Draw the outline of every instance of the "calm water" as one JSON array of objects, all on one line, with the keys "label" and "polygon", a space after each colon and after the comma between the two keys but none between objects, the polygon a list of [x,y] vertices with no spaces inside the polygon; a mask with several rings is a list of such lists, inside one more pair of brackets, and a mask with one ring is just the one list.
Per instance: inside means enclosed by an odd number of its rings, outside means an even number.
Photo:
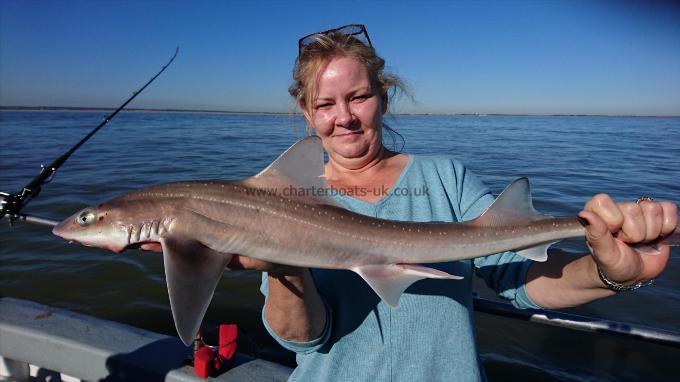
[{"label": "calm water", "polygon": [[[646,195],[680,201],[680,168],[680,118],[586,117],[434,116],[401,116],[388,118],[387,122],[404,136],[406,153],[444,153],[460,158],[497,193],[518,176],[530,177],[537,209],[550,215],[574,215],[590,196],[604,191],[623,201]],[[233,179],[253,175],[304,134],[304,122],[285,115],[222,115],[153,113],[123,113],[82,148],[64,166],[25,211],[59,220],[88,205],[129,190],[157,183],[195,179]],[[33,300],[174,335],[160,255],[132,250],[121,256],[68,243],[51,235],[48,228],[19,224],[12,228],[3,223],[0,228],[0,295]],[[679,349],[633,341],[548,328],[479,314],[477,318],[480,352],[491,380],[503,380],[512,375],[531,380],[671,380],[678,370]],[[37,174],[40,165],[49,163],[100,122],[106,113],[36,112],[1,112],[0,117],[0,191],[15,192]],[[675,249],[665,274],[653,286],[568,311],[655,327],[680,332],[680,252]],[[266,336],[259,320],[262,299],[258,292],[259,274],[243,272],[224,275],[206,318],[211,323],[238,322],[253,342],[244,341],[242,349],[276,360],[291,359]],[[577,240],[561,243],[562,248],[583,252],[583,243]],[[490,293],[477,281],[477,290],[486,297]]]}]

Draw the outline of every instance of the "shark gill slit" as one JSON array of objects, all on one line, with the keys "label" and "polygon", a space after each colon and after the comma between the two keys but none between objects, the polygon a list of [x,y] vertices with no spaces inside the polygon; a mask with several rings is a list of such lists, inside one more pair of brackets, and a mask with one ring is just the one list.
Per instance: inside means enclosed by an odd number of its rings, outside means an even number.
[{"label": "shark gill slit", "polygon": [[154,236],[158,237],[159,235],[160,219],[153,221],[151,227],[151,232],[152,232]]},{"label": "shark gill slit", "polygon": [[126,229],[127,233],[127,245],[133,244],[132,243],[132,236],[134,228],[134,226],[133,225],[129,225]]},{"label": "shark gill slit", "polygon": [[156,221],[152,221],[145,223],[147,224],[147,228],[146,233],[147,239],[151,239],[151,237],[153,226],[155,222]]}]

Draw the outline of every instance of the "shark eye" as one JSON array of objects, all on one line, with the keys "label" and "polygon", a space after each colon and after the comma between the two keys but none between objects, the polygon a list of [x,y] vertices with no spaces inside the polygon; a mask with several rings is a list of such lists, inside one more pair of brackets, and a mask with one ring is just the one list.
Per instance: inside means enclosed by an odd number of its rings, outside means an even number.
[{"label": "shark eye", "polygon": [[79,225],[84,227],[89,225],[94,222],[95,218],[95,214],[91,211],[84,211],[76,217],[76,221]]}]

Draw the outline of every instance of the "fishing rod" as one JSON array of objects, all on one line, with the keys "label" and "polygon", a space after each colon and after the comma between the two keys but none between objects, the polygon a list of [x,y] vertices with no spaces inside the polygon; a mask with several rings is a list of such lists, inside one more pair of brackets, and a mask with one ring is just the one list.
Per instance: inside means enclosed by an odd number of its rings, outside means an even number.
[{"label": "fishing rod", "polygon": [[71,148],[47,166],[41,165],[40,173],[18,192],[13,194],[4,193],[0,193],[0,220],[7,217],[11,226],[17,220],[52,226],[58,223],[49,219],[30,216],[20,212],[28,203],[28,202],[39,194],[43,185],[50,182],[59,167],[65,163],[73,153],[103,127],[107,124],[161,74],[165,71],[168,66],[174,61],[179,51],[179,47],[177,47],[171,59],[146,83],[113,112],[105,118],[102,122]]}]

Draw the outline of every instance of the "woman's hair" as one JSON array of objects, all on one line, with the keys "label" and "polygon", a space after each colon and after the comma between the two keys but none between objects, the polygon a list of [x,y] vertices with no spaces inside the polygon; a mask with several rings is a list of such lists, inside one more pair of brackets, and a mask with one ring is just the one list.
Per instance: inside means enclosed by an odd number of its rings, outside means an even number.
[{"label": "woman's hair", "polygon": [[374,49],[353,36],[338,32],[313,35],[314,41],[302,47],[299,55],[296,60],[293,72],[293,82],[288,91],[295,99],[296,103],[294,107],[298,105],[311,115],[313,110],[313,102],[318,93],[317,85],[319,77],[324,69],[334,57],[350,57],[355,59],[366,67],[371,85],[372,91],[377,92],[383,97],[387,97],[388,103],[399,92],[408,93],[404,84],[397,76],[384,71],[385,61],[377,55]]}]

